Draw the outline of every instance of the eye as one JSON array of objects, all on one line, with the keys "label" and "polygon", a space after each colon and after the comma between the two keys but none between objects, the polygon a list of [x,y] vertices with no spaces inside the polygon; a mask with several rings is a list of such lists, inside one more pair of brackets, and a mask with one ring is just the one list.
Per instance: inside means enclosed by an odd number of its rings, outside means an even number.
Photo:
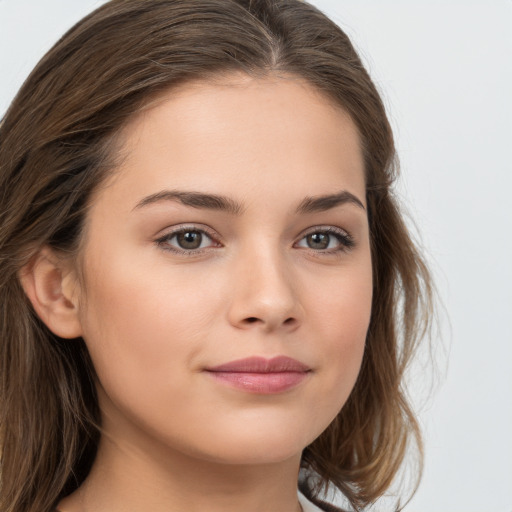
[{"label": "eye", "polygon": [[351,236],[343,230],[333,227],[317,229],[307,234],[297,243],[297,247],[301,247],[321,252],[332,253],[336,253],[342,251],[346,251],[354,246],[354,242]]},{"label": "eye", "polygon": [[194,227],[184,227],[170,232],[159,238],[156,243],[165,250],[180,253],[193,253],[211,247],[218,247],[219,245],[205,230]]}]

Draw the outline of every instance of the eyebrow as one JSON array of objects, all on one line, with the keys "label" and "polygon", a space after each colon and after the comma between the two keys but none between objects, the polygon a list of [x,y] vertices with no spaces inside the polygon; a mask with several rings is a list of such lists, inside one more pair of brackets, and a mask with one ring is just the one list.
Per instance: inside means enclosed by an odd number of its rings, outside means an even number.
[{"label": "eyebrow", "polygon": [[365,211],[365,208],[361,200],[359,199],[353,194],[345,190],[341,191],[341,192],[329,195],[307,197],[301,202],[296,211],[297,213],[302,214],[326,211],[338,206],[349,203],[349,204],[353,204]]},{"label": "eyebrow", "polygon": [[[242,204],[230,198],[221,195],[190,191],[168,190],[164,190],[148,196],[139,201],[133,210],[164,201],[178,201],[184,205],[199,209],[205,209],[223,211],[236,216],[241,215],[245,209]],[[296,210],[296,214],[303,214],[320,212],[329,210],[333,208],[347,203],[355,205],[365,210],[363,203],[353,194],[345,190],[334,194],[308,197],[302,200]]]},{"label": "eyebrow", "polygon": [[240,215],[244,210],[241,204],[227,197],[220,195],[189,191],[169,190],[166,190],[150,195],[144,198],[136,205],[134,209],[141,208],[162,201],[177,201],[187,206],[202,209],[206,209],[224,211],[233,215]]}]

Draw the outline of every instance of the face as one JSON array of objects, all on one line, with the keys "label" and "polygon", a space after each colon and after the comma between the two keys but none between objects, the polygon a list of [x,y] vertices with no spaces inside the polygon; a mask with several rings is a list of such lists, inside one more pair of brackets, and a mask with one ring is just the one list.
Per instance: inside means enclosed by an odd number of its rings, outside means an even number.
[{"label": "face", "polygon": [[372,282],[362,154],[357,131],[349,116],[304,82],[294,77],[258,79],[236,76],[222,81],[194,84],[173,91],[132,120],[123,133],[125,158],[110,180],[98,190],[92,202],[85,233],[82,257],[84,278],[80,314],[81,328],[98,376],[98,389],[105,432],[131,446],[151,446],[204,460],[242,464],[284,460],[297,455],[325,429],[344,405],[359,372],[370,315]]}]

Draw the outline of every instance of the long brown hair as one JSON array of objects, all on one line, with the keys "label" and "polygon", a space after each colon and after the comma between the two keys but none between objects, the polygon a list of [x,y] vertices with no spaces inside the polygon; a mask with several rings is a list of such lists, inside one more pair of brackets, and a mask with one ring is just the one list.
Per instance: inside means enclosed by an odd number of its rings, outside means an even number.
[{"label": "long brown hair", "polygon": [[331,425],[303,452],[302,467],[316,478],[305,482],[302,489],[314,500],[330,485],[340,489],[357,511],[377,500],[388,489],[403,462],[407,446],[414,441],[422,454],[419,427],[403,390],[403,374],[430,320],[431,290],[428,272],[410,237],[391,189],[397,170],[392,132],[378,93],[347,36],[332,21],[308,3],[297,0],[111,0],[79,22],[44,56],[14,99],[0,126],[0,508],[4,512],[46,512],[83,482],[93,462],[100,433],[101,420],[94,384],[94,371],[83,340],[63,340],[51,333],[35,314],[20,285],[19,272],[44,245],[76,257],[89,197],[115,165],[116,136],[129,119],[157,94],[192,80],[207,80],[218,74],[240,72],[260,76],[282,72],[302,77],[349,112],[359,131],[364,151],[374,282],[372,313],[361,371],[350,398]]}]

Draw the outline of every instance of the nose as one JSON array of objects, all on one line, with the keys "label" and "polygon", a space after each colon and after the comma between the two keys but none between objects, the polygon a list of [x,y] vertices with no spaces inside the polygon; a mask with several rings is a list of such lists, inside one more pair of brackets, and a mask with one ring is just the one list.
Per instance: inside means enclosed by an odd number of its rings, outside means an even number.
[{"label": "nose", "polygon": [[232,292],[228,310],[228,320],[234,326],[240,329],[259,329],[265,332],[282,330],[289,332],[294,330],[301,324],[302,310],[296,287],[288,265],[282,256],[276,251],[259,251],[246,257],[240,256],[233,268]]}]

